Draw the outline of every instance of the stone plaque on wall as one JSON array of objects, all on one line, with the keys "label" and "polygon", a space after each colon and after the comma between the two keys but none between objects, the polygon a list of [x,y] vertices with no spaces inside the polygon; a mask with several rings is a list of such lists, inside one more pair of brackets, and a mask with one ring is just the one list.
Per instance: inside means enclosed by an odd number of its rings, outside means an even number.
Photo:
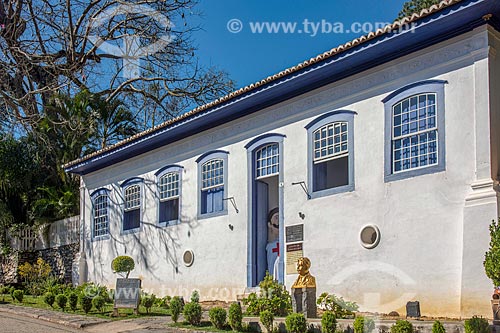
[{"label": "stone plaque on wall", "polygon": [[303,224],[299,224],[297,225],[288,226],[287,225],[285,235],[286,233],[286,241],[287,243],[294,242],[300,242],[304,240],[304,234],[303,229],[304,231],[304,226]]},{"label": "stone plaque on wall", "polygon": [[115,297],[114,305],[115,313],[118,308],[132,308],[138,310],[140,298],[141,284],[141,280],[134,278],[118,278],[116,282]]},{"label": "stone plaque on wall", "polygon": [[299,258],[303,257],[303,248],[302,243],[298,243],[296,244],[290,244],[286,246],[286,274],[295,274],[297,273],[296,264]]}]

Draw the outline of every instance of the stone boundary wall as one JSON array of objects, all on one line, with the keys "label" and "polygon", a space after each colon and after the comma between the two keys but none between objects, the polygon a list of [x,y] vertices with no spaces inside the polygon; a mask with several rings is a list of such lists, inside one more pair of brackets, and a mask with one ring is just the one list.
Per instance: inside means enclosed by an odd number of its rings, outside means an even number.
[{"label": "stone boundary wall", "polygon": [[10,254],[5,256],[0,256],[1,260],[0,283],[3,284],[14,284],[21,283],[22,281],[18,273],[18,267],[26,262],[33,264],[40,257],[51,266],[53,275],[61,279],[66,283],[72,283],[73,269],[73,264],[79,252],[79,246],[78,242],[73,244],[65,245],[46,249],[31,251],[14,251]]}]

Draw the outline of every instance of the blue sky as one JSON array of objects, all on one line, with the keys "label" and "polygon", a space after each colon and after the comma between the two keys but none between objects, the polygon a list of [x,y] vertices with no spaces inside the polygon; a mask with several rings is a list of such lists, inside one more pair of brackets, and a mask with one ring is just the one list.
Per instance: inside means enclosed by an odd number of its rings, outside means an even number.
[{"label": "blue sky", "polygon": [[[201,0],[196,9],[202,13],[201,17],[195,20],[203,28],[192,36],[198,47],[198,54],[202,65],[214,65],[228,72],[231,78],[236,81],[237,88],[247,85],[287,68],[364,34],[364,32],[352,33],[350,28],[363,30],[362,24],[365,24],[365,29],[378,22],[392,22],[402,7],[405,0],[376,1],[370,0],[332,0],[328,1],[294,0]],[[263,22],[276,22],[279,32],[269,33],[267,29],[272,27]],[[288,22],[289,33],[283,33],[284,26],[277,22]],[[251,32],[257,28],[256,24],[261,24],[262,33]],[[235,34],[228,29],[241,30]],[[235,19],[240,21],[231,21],[228,28],[228,22]],[[295,33],[290,32],[294,28]]]}]

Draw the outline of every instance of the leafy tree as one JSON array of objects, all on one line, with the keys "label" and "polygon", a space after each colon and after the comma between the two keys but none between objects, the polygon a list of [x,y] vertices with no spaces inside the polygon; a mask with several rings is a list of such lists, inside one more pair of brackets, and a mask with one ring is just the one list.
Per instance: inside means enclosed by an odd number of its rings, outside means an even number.
[{"label": "leafy tree", "polygon": [[[61,1],[55,0],[33,1],[5,0],[0,3],[0,63],[1,119],[10,125],[19,124],[27,131],[42,117],[53,95],[57,93],[89,90],[102,96],[107,101],[119,98],[135,108],[135,116],[142,119],[144,127],[150,127],[181,112],[194,105],[204,104],[233,90],[233,84],[222,71],[212,68],[205,69],[199,66],[191,34],[197,27],[191,25],[192,18],[197,15],[196,0],[145,0],[138,2],[124,2],[120,0],[103,0],[87,1],[73,0]],[[129,45],[137,45],[141,50],[139,54],[141,61],[124,61],[120,52],[131,53]],[[128,65],[138,65],[131,72]]]},{"label": "leafy tree", "polygon": [[403,6],[402,10],[399,12],[398,19],[402,19],[402,18],[410,16],[415,13],[419,13],[422,10],[430,7],[435,4],[437,4],[442,0],[412,0],[404,3]]}]

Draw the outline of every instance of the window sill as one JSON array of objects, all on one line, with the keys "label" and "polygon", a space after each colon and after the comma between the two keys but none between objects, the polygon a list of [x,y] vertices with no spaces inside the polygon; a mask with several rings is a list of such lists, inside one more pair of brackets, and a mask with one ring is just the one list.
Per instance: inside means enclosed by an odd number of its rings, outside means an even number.
[{"label": "window sill", "polygon": [[168,227],[180,224],[180,220],[170,220],[172,221],[161,222],[157,223],[160,225],[158,226],[164,227]]},{"label": "window sill", "polygon": [[356,189],[355,188],[354,184],[347,184],[349,185],[345,185],[333,188],[323,190],[314,192],[313,191],[310,195],[310,199],[312,199],[333,195],[348,192],[352,192]]},{"label": "window sill", "polygon": [[101,241],[108,240],[111,238],[109,234],[105,235],[99,236],[95,236],[92,238],[92,242],[97,242]]},{"label": "window sill", "polygon": [[197,217],[198,220],[206,219],[214,217],[228,215],[228,211],[226,210],[222,210],[224,211],[215,212],[211,213],[199,214]]},{"label": "window sill", "polygon": [[141,222],[141,226],[137,228],[125,230],[122,230],[121,233],[122,236],[125,235],[131,234],[138,233],[142,231],[142,224]]},{"label": "window sill", "polygon": [[444,163],[440,165],[436,165],[424,168],[412,170],[411,169],[406,171],[393,174],[386,174],[384,178],[384,183],[395,181],[402,180],[419,176],[436,173],[444,171],[446,170]]}]

